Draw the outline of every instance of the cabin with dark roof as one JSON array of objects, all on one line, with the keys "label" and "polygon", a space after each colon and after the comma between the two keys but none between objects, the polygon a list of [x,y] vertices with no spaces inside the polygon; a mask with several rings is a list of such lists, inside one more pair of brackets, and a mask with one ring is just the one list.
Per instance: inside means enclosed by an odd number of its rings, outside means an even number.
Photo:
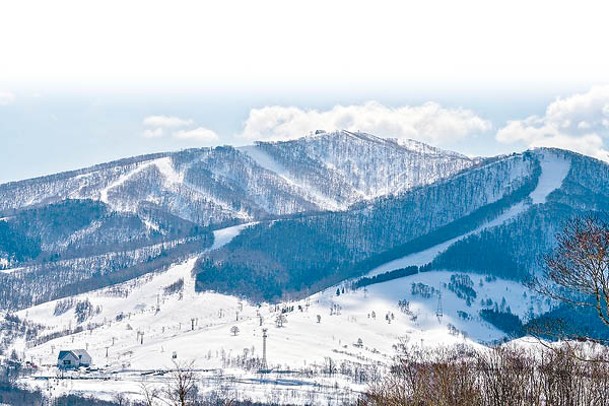
[{"label": "cabin with dark roof", "polygon": [[58,368],[63,369],[73,369],[81,367],[88,367],[92,364],[92,359],[86,350],[82,349],[76,349],[74,350],[63,350],[59,352],[57,364]]}]

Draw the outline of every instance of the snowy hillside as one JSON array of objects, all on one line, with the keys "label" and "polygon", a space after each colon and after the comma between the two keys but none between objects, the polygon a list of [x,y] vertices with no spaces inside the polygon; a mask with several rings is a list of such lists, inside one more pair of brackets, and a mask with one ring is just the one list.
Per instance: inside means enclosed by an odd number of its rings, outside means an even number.
[{"label": "snowy hillside", "polygon": [[0,292],[0,307],[14,309],[128,280],[200,253],[214,243],[210,231],[232,225],[335,210],[347,210],[354,204],[381,196],[389,196],[448,177],[479,162],[460,155],[431,148],[404,146],[366,134],[338,132],[313,136],[283,143],[262,143],[242,148],[224,147],[196,149],[130,158],[76,171],[0,185],[0,286],[8,287],[5,295]]},{"label": "snowy hillside", "polygon": [[227,293],[237,294],[259,299],[273,300],[288,292],[300,292],[304,287],[315,290],[347,278],[361,275],[384,263],[434,246],[470,232],[508,213],[510,208],[526,199],[535,188],[541,172],[539,157],[534,153],[510,156],[487,162],[446,179],[393,197],[374,200],[368,204],[361,204],[346,212],[337,212],[263,222],[244,233],[227,246],[202,258],[197,265],[201,289],[211,288]]},{"label": "snowy hillside", "polygon": [[315,195],[331,199],[328,207],[345,208],[359,201],[368,200],[409,190],[415,187],[432,183],[467,168],[474,166],[480,160],[471,159],[453,152],[440,150],[415,141],[401,142],[381,138],[368,134],[342,131],[337,133],[323,133],[294,141],[270,143],[258,143],[252,147],[246,147],[242,150],[264,167],[278,173],[290,183],[301,186]]},{"label": "snowy hillside", "polygon": [[[203,376],[213,375],[212,371],[226,371],[209,390],[225,385],[240,391],[240,398],[268,399],[272,390],[288,397],[289,402],[306,403],[316,385],[322,382],[330,388],[338,382],[342,391],[317,390],[317,402],[328,396],[354,396],[371,380],[385,372],[392,359],[394,343],[405,337],[411,344],[430,347],[460,343],[491,342],[500,339],[506,335],[480,318],[479,311],[496,303],[504,310],[509,309],[524,320],[548,309],[547,302],[513,282],[474,277],[475,300],[470,303],[458,296],[459,288],[454,285],[455,274],[447,272],[430,272],[375,285],[354,291],[339,285],[299,301],[256,305],[232,297],[209,292],[195,293],[192,272],[194,258],[158,274],[151,274],[128,283],[73,297],[73,304],[89,301],[93,312],[78,324],[74,307],[57,315],[61,302],[55,301],[21,311],[17,315],[46,328],[39,336],[82,326],[83,331],[34,345],[24,342],[17,345],[24,358],[42,366],[37,375],[54,377],[57,350],[67,348],[85,348],[90,352],[99,371],[82,380],[70,381],[70,390],[96,394],[127,389],[137,396],[141,381],[163,386],[163,378],[147,378],[151,372],[172,367],[172,360],[193,362]],[[278,380],[276,374],[269,374],[270,383],[262,384],[255,370],[246,365],[261,358],[262,328],[268,328],[268,366],[276,370],[291,370],[293,374]],[[110,376],[122,385],[102,385],[99,380]],[[326,373],[329,363],[337,366],[338,371],[330,376]],[[282,327],[276,326],[283,309],[285,320]],[[59,385],[51,390],[56,394],[68,389]],[[27,385],[38,385],[36,380],[26,379]],[[356,379],[353,370],[360,370],[363,375]],[[235,326],[239,329],[236,334],[230,330]],[[297,381],[301,382],[297,388],[291,387]]]},{"label": "snowy hillside", "polygon": [[488,229],[501,226],[513,220],[535,204],[544,204],[549,195],[561,187],[571,167],[570,157],[562,155],[550,150],[539,151],[539,160],[541,171],[534,190],[530,194],[506,209],[495,217],[489,219],[475,229],[421,251],[413,253],[401,258],[389,262],[372,269],[367,276],[372,276],[409,266],[421,266],[431,263],[440,254],[459,241],[470,236],[478,234]]},{"label": "snowy hillside", "polygon": [[[166,384],[175,363],[192,364],[207,391],[218,390],[237,398],[289,404],[347,404],[389,371],[396,343],[405,340],[411,346],[467,345],[484,351],[484,345],[523,335],[527,322],[558,310],[550,300],[524,287],[522,281],[538,271],[539,258],[554,246],[554,236],[567,218],[609,211],[609,165],[562,150],[542,149],[477,161],[418,143],[379,139],[367,134],[341,132],[282,143],[263,143],[241,148],[223,147],[136,158],[74,173],[0,186],[5,209],[0,217],[0,302],[6,310],[0,340],[4,351],[38,366],[34,374],[21,382],[55,395],[75,391],[110,399],[119,391],[138,397],[143,383],[158,388]],[[59,349],[87,349],[95,359],[93,371],[69,372],[70,380],[57,379],[56,359]],[[266,366],[262,358],[263,329],[268,329]]]},{"label": "snowy hillside", "polygon": [[374,275],[410,266],[436,270],[448,269],[457,272],[472,272],[522,282],[539,271],[540,259],[554,246],[556,234],[571,217],[599,214],[609,209],[609,166],[602,162],[570,152],[552,149],[541,149],[487,160],[479,165],[427,186],[413,189],[409,192],[356,205],[350,211],[327,213],[262,222],[243,233],[228,245],[201,258],[197,264],[197,285],[201,290],[212,289],[225,293],[243,295],[253,300],[278,300],[289,295],[299,297],[347,279],[367,275]]}]

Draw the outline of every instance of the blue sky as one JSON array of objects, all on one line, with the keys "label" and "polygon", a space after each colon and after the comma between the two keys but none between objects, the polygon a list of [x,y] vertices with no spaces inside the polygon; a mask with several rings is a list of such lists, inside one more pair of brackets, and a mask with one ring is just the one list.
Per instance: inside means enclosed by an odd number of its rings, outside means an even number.
[{"label": "blue sky", "polygon": [[259,2],[231,1],[211,6],[189,1],[107,2],[94,5],[62,0],[55,2],[30,1],[0,5],[0,39],[0,74],[0,138],[3,156],[0,183],[81,167],[136,154],[222,144],[243,145],[256,139],[277,140],[299,137],[319,127],[357,129],[389,137],[412,138],[472,155],[490,155],[546,145],[573,149],[606,160],[606,138],[609,134],[609,61],[603,41],[609,36],[603,6],[591,1],[547,7],[519,1],[497,7],[481,1],[432,1],[415,6],[390,1],[337,3],[263,1]]}]

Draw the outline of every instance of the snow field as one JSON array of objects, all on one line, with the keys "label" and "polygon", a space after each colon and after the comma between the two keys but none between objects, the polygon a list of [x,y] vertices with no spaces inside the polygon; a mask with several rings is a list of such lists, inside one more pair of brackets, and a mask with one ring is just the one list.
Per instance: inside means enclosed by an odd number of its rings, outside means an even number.
[{"label": "snow field", "polygon": [[[481,299],[504,297],[512,312],[525,318],[530,308],[541,310],[547,305],[530,293],[514,282],[499,280],[479,283],[481,276],[471,275],[478,297],[470,306],[443,285],[450,281],[451,272],[428,272],[370,286],[354,291],[347,289],[337,297],[336,290],[343,291],[340,285],[298,301],[282,303],[278,306],[264,304],[259,307],[242,301],[235,297],[210,292],[194,293],[193,258],[162,273],[147,275],[135,281],[79,296],[76,300],[88,299],[94,307],[100,306],[101,312],[82,324],[99,323],[95,328],[52,340],[32,348],[22,348],[26,359],[42,365],[41,375],[54,377],[57,352],[64,348],[88,348],[96,367],[101,368],[103,374],[119,381],[125,386],[98,380],[98,385],[86,380],[74,380],[70,389],[98,395],[129,388],[135,395],[139,390],[143,372],[172,369],[174,353],[178,362],[194,362],[195,368],[222,372],[222,383],[228,380],[242,395],[258,393],[260,399],[269,395],[269,387],[260,382],[260,376],[240,369],[233,364],[237,356],[262,357],[262,328],[268,328],[268,363],[270,367],[294,370],[324,367],[330,358],[337,365],[343,362],[371,367],[375,365],[383,370],[390,365],[394,351],[393,345],[406,336],[411,344],[432,348],[462,343],[480,347],[475,341],[492,341],[501,339],[503,334],[478,317]],[[46,326],[49,332],[60,330],[75,323],[73,309],[60,316],[53,316],[55,302],[49,302],[20,312],[20,316]],[[296,384],[288,379],[271,387],[284,394],[295,390],[302,399],[321,382],[331,387],[337,379],[351,391],[363,391],[366,385],[350,382],[344,377],[329,378],[313,377]],[[440,291],[443,311],[442,318],[436,317],[438,294],[427,299],[411,293],[412,283],[423,283]],[[276,327],[275,320],[282,307],[295,309],[287,313],[287,323],[281,328]],[[185,280],[182,293],[166,294],[163,289],[181,279]],[[396,303],[404,299],[409,301],[411,314],[404,314]],[[465,334],[450,334],[448,327],[449,323]],[[458,316],[458,310],[470,314],[471,318],[464,320]],[[237,336],[230,333],[232,325],[240,328]],[[122,320],[116,322],[116,314],[126,315]],[[165,378],[159,377],[154,385],[161,385]],[[139,340],[138,331],[143,333],[143,344]],[[38,381],[29,380],[28,384],[41,385]],[[262,327],[258,315],[263,317]],[[363,346],[357,345],[360,338]]]}]

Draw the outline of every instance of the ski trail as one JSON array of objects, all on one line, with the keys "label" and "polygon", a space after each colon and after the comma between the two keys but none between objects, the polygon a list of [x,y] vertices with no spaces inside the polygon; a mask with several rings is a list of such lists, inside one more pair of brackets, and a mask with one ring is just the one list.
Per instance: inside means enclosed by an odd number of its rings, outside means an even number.
[{"label": "ski trail", "polygon": [[541,167],[541,171],[536,188],[530,194],[531,204],[524,201],[522,201],[514,205],[494,219],[471,231],[431,247],[425,250],[411,254],[384,264],[371,270],[367,275],[370,276],[409,266],[422,266],[428,264],[441,253],[445,251],[456,242],[474,234],[477,234],[487,229],[503,225],[528,209],[533,204],[544,204],[551,193],[561,187],[570,170],[571,164],[569,159],[558,155],[556,152],[548,150],[539,151],[539,160]]},{"label": "ski trail", "polygon": [[269,171],[274,173],[291,186],[301,190],[306,196],[309,199],[320,207],[329,210],[344,210],[348,207],[332,199],[315,189],[307,185],[302,185],[294,181],[290,176],[289,171],[256,145],[240,147],[239,150],[245,154],[261,167]]},{"label": "ski trail", "polygon": [[133,170],[127,173],[122,175],[115,181],[106,186],[105,188],[100,191],[100,201],[104,203],[109,204],[109,199],[108,194],[110,190],[120,186],[130,179],[130,178],[148,168],[154,164],[154,162],[148,162],[137,167]]},{"label": "ski trail", "polygon": [[510,208],[494,219],[471,231],[431,247],[425,250],[414,253],[386,263],[370,271],[367,276],[371,276],[397,269],[403,268],[409,266],[422,266],[428,264],[437,256],[446,250],[452,245],[458,241],[463,239],[471,235],[479,233],[487,229],[501,225],[514,218],[525,211],[528,207],[523,201]]},{"label": "ski trail", "polygon": [[569,172],[571,165],[569,158],[562,157],[552,151],[542,151],[540,154],[540,158],[541,172],[536,189],[530,194],[533,204],[544,204],[549,194],[558,189],[562,186],[564,180]]},{"label": "ski trail", "polygon": [[154,163],[165,178],[165,182],[166,186],[173,184],[182,184],[184,180],[184,172],[177,172],[174,167],[172,161],[170,157],[165,157],[154,161]]},{"label": "ski trail", "polygon": [[214,242],[212,246],[209,250],[210,251],[218,249],[226,245],[232,241],[236,237],[244,230],[244,229],[259,223],[257,222],[252,222],[225,228],[213,231],[214,238]]}]

